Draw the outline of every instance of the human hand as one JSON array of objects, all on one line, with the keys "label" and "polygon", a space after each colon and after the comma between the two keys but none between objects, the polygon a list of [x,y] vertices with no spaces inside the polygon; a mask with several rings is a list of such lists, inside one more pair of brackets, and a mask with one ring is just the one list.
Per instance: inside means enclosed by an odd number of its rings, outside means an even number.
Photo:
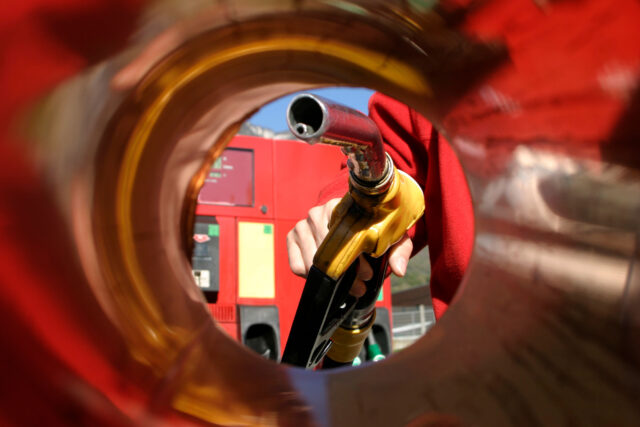
[{"label": "human hand", "polygon": [[[287,245],[290,268],[297,276],[306,277],[313,263],[313,258],[319,246],[328,232],[328,223],[334,208],[339,203],[340,198],[330,199],[326,204],[314,207],[309,210],[307,218],[298,222],[294,228],[287,234]],[[400,241],[390,248],[389,264],[393,273],[400,277],[404,276],[408,261],[414,248],[411,239],[405,234]],[[358,271],[350,292],[354,297],[360,297],[365,294],[366,288],[364,282],[371,279],[374,271],[364,257],[360,255]]]}]

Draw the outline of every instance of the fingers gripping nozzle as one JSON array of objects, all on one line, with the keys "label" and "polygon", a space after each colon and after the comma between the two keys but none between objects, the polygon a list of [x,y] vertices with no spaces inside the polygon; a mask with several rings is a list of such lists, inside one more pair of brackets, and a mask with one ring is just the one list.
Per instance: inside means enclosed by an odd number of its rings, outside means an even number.
[{"label": "fingers gripping nozzle", "polygon": [[318,249],[314,258],[314,265],[331,277],[336,278],[340,277],[362,252],[379,258],[394,244],[400,240],[406,231],[414,225],[424,212],[424,201],[422,189],[410,176],[399,170],[394,170],[394,178],[389,189],[381,194],[375,195],[365,194],[353,185],[334,210],[329,225],[329,232]]}]

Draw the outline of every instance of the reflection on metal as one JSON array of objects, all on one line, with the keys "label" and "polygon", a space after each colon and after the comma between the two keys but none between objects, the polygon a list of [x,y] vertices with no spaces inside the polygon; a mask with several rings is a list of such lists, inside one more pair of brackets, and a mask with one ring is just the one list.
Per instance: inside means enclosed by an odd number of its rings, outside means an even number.
[{"label": "reflection on metal", "polygon": [[296,96],[291,102],[287,110],[287,123],[292,133],[297,137],[311,144],[322,143],[340,146],[348,158],[347,162],[352,178],[352,185],[360,182],[367,188],[374,187],[378,194],[386,190],[390,184],[382,185],[383,180],[390,182],[393,175],[392,163],[385,153],[381,134],[376,124],[367,116],[358,111],[312,94],[305,93]]},{"label": "reflection on metal", "polygon": [[[635,1],[532,2],[528,0],[488,0],[465,10],[461,2],[233,0],[210,3],[193,1],[155,27],[149,11],[142,44],[59,87],[30,117],[13,117],[25,132],[20,146],[2,149],[28,168],[0,184],[3,199],[2,320],[2,377],[13,385],[11,399],[3,399],[1,419],[28,425],[34,412],[60,424],[192,423],[305,425],[315,421],[333,425],[432,425],[443,422],[471,424],[638,424],[640,385],[640,301],[638,99],[640,5]],[[476,242],[471,264],[455,304],[425,338],[403,352],[367,368],[317,374],[275,365],[234,344],[215,326],[191,277],[187,260],[193,208],[204,173],[246,117],[265,102],[295,90],[332,84],[364,86],[386,92],[431,118],[444,132],[461,160],[474,199]],[[154,42],[153,35],[174,15],[183,17]],[[390,393],[372,394],[362,390],[394,390]],[[111,87],[133,87],[124,94]]]}]

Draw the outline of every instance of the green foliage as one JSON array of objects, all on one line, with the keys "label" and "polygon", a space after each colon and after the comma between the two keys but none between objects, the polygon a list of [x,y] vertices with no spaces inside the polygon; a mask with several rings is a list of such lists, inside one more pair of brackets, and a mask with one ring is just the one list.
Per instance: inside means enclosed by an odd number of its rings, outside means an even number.
[{"label": "green foliage", "polygon": [[392,294],[393,293],[418,286],[428,285],[429,283],[431,269],[430,265],[428,248],[426,247],[409,260],[405,276],[401,278],[393,275],[391,277]]}]

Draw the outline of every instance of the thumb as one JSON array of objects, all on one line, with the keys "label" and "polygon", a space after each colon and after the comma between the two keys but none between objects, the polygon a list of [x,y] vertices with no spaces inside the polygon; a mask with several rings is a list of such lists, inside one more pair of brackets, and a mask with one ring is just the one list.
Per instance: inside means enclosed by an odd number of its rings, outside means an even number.
[{"label": "thumb", "polygon": [[406,233],[400,241],[393,246],[390,251],[389,264],[393,273],[397,276],[402,277],[405,275],[408,261],[411,255],[413,248],[413,243]]}]

